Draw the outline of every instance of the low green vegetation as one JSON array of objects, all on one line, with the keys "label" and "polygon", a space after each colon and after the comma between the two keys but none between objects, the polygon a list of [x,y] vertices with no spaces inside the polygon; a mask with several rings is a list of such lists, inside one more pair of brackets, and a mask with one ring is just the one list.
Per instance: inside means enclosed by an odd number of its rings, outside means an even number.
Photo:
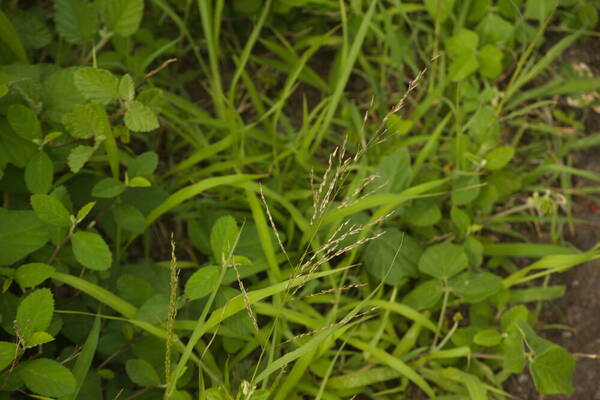
[{"label": "low green vegetation", "polygon": [[580,183],[600,181],[600,176],[572,165],[572,152],[600,145],[600,134],[584,130],[585,118],[599,102],[600,79],[579,64],[564,58],[565,50],[597,32],[598,0],[427,0],[408,3],[400,0],[63,0],[27,2],[1,0],[0,5],[0,279],[0,397],[80,399],[411,399],[507,399],[505,383],[511,375],[529,371],[539,394],[571,393],[575,359],[566,349],[540,336],[542,302],[562,297],[566,287],[552,283],[552,276],[600,256],[600,246],[580,251],[562,238],[585,221],[574,216],[573,204],[593,201],[599,187]]}]

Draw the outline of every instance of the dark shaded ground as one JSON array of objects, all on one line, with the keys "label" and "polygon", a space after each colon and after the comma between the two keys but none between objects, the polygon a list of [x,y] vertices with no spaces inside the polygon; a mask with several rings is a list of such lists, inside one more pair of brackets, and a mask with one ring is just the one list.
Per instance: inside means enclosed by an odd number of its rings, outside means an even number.
[{"label": "dark shaded ground", "polygon": [[[508,381],[507,390],[520,399],[569,400],[600,400],[600,260],[576,267],[561,276],[555,278],[555,283],[567,285],[566,295],[560,300],[545,306],[541,319],[547,324],[564,323],[573,329],[568,331],[544,331],[542,335],[563,346],[576,355],[577,363],[573,384],[576,392],[570,396],[543,396],[537,394],[528,373],[522,374]],[[575,216],[591,222],[591,225],[576,225],[575,237],[569,238],[579,249],[587,250],[600,241],[600,210],[595,210],[593,201],[577,199],[574,206]],[[574,63],[582,62],[588,65],[596,77],[600,77],[600,38],[587,38],[567,51],[562,60]],[[576,167],[600,174],[600,148],[593,148],[573,155],[573,160]],[[600,132],[600,115],[586,109],[586,134]],[[580,180],[576,185],[598,185],[598,182]],[[600,203],[596,198],[596,204]]]}]

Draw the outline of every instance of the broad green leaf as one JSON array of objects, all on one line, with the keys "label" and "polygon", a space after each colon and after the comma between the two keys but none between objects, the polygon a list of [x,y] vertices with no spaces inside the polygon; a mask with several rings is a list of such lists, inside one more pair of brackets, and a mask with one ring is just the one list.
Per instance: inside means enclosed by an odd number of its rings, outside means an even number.
[{"label": "broad green leaf", "polygon": [[0,370],[4,370],[8,366],[11,364],[17,355],[17,351],[16,344],[11,342],[0,341]]},{"label": "broad green leaf", "polygon": [[192,274],[186,283],[184,293],[186,298],[190,300],[199,299],[206,296],[211,293],[214,288],[218,283],[221,267],[215,266],[207,266],[200,269]]},{"label": "broad green leaf", "polygon": [[77,222],[81,222],[89,213],[93,208],[95,206],[96,202],[90,202],[86,204],[77,212],[76,220],[77,218]]},{"label": "broad green leaf", "polygon": [[125,74],[120,78],[118,87],[119,97],[125,101],[125,102],[129,102],[133,100],[135,96],[135,88],[134,83],[132,78],[129,74]]},{"label": "broad green leaf", "polygon": [[140,234],[144,232],[146,227],[145,222],[145,218],[141,211],[135,207],[131,205],[127,204],[117,204],[112,210],[114,220],[117,225],[130,232]]},{"label": "broad green leaf", "polygon": [[479,43],[479,38],[476,32],[466,29],[461,29],[454,35],[447,39],[446,44],[446,50],[450,57],[455,58],[467,55],[474,55]]},{"label": "broad green leaf", "polygon": [[126,370],[127,374],[131,380],[136,384],[143,387],[152,386],[156,386],[160,384],[160,378],[152,365],[146,361],[142,359],[129,359],[126,364]]},{"label": "broad green leaf", "polygon": [[466,271],[455,277],[450,280],[449,285],[453,293],[458,296],[463,298],[467,302],[480,302],[496,293],[502,286],[502,279],[498,276],[488,272],[477,273]]},{"label": "broad green leaf", "polygon": [[137,306],[141,306],[143,304],[154,294],[154,290],[150,284],[145,280],[135,275],[128,273],[120,275],[117,281],[117,289],[122,298],[127,301],[132,303]]},{"label": "broad green leaf", "polygon": [[125,37],[133,35],[138,30],[142,17],[144,5],[143,0],[104,0],[100,2],[101,14],[108,28],[121,36]]},{"label": "broad green leaf", "polygon": [[42,134],[41,127],[38,119],[34,112],[27,107],[20,104],[12,104],[8,107],[6,116],[9,123],[14,132],[22,138],[30,141],[36,139],[42,139]]},{"label": "broad green leaf", "polygon": [[40,49],[45,47],[51,43],[53,36],[51,32],[39,16],[30,11],[24,11],[13,9],[9,11],[11,21],[25,49]]},{"label": "broad green leaf", "polygon": [[463,80],[471,75],[478,70],[479,66],[479,62],[476,54],[465,53],[458,56],[451,62],[449,69],[449,76],[452,81],[457,82]]},{"label": "broad green leaf", "polygon": [[[103,116],[101,106],[94,104],[79,104],[74,107],[72,111],[63,115],[61,121],[70,135],[77,139],[87,139],[104,133]],[[88,146],[80,146],[74,149],[75,150],[81,147],[86,150],[81,149],[78,155],[77,163],[83,165],[94,151],[86,149]],[[91,153],[84,160],[87,152]]]},{"label": "broad green leaf", "polygon": [[43,263],[30,263],[22,265],[16,270],[15,275],[15,279],[20,286],[24,288],[37,286],[42,283],[51,276],[55,269],[51,266],[47,264]]},{"label": "broad green leaf", "polygon": [[368,244],[363,255],[364,266],[370,275],[391,285],[398,285],[404,278],[417,276],[417,264],[422,251],[418,243],[408,235],[394,228],[390,228],[383,235]]},{"label": "broad green leaf", "polygon": [[515,151],[514,147],[510,146],[501,146],[489,152],[485,157],[486,163],[484,168],[491,170],[496,170],[501,169],[509,163],[512,159],[514,155]]},{"label": "broad green leaf", "polygon": [[473,339],[474,343],[482,346],[491,347],[496,346],[501,343],[502,339],[501,333],[495,329],[489,328],[490,329],[485,329],[477,332]]},{"label": "broad green leaf", "polygon": [[505,369],[513,373],[521,373],[526,366],[527,360],[521,333],[518,330],[514,329],[505,334],[505,338],[501,345],[502,353],[505,356],[502,364]]},{"label": "broad green leaf", "polygon": [[488,13],[477,26],[476,31],[478,33],[482,45],[486,45],[490,44],[495,45],[504,45],[511,41],[514,34],[515,26],[495,13]]},{"label": "broad green leaf", "polygon": [[426,9],[431,17],[435,20],[439,16],[440,23],[448,18],[452,12],[456,0],[425,0],[424,4]]},{"label": "broad green leaf", "polygon": [[470,203],[480,194],[480,181],[478,175],[462,175],[455,178],[453,182],[452,192],[451,197],[452,205],[455,206],[465,205]]},{"label": "broad green leaf", "polygon": [[158,119],[154,111],[139,101],[135,100],[130,103],[124,118],[125,125],[132,131],[137,132],[147,132],[159,128],[159,124]]},{"label": "broad green leaf", "polygon": [[60,122],[63,114],[71,111],[77,105],[85,102],[85,98],[80,94],[75,85],[74,80],[74,67],[67,69],[61,69],[51,74],[43,81],[42,88],[42,98],[44,105],[44,111],[48,113],[49,119],[54,122]]},{"label": "broad green leaf", "polygon": [[44,151],[40,151],[31,158],[27,164],[24,175],[26,186],[31,193],[44,194],[48,192],[52,187],[52,183],[54,175],[54,165],[52,161]]},{"label": "broad green leaf", "polygon": [[492,4],[492,0],[473,0],[470,4],[469,10],[467,16],[467,20],[470,22],[474,22],[478,21],[486,15],[487,15],[491,8]]},{"label": "broad green leaf", "polygon": [[575,361],[572,355],[562,347],[553,345],[540,354],[536,355],[530,365],[530,371],[534,381],[537,391],[542,394],[572,394],[574,391],[572,384]]},{"label": "broad green leaf", "polygon": [[80,171],[93,154],[95,150],[93,146],[79,145],[71,150],[68,157],[68,164],[70,169],[74,174]]},{"label": "broad green leaf", "polygon": [[136,177],[138,176],[148,178],[152,176],[157,167],[158,163],[158,156],[155,152],[149,151],[139,155],[129,164],[128,169],[128,174],[130,178]]},{"label": "broad green leaf", "polygon": [[383,185],[381,192],[386,193],[398,193],[407,188],[407,187],[412,179],[412,171],[410,165],[410,156],[406,148],[401,148],[392,153],[383,157],[378,166],[377,173],[378,178],[374,181],[373,185],[378,186]]},{"label": "broad green leaf", "polygon": [[593,29],[598,23],[599,18],[598,13],[597,7],[590,3],[581,3],[577,10],[577,17],[580,22],[585,26],[591,29]]},{"label": "broad green leaf", "polygon": [[16,262],[42,247],[48,241],[49,237],[48,231],[45,224],[31,211],[23,211],[7,210],[0,207],[0,266],[10,265]]},{"label": "broad green leaf", "polygon": [[112,261],[112,253],[107,245],[100,235],[90,232],[79,231],[74,234],[71,239],[72,247],[74,255],[77,261],[87,268],[94,270],[105,270],[111,267]]},{"label": "broad green leaf", "polygon": [[524,17],[528,19],[535,19],[542,22],[548,18],[554,11],[558,5],[559,0],[527,0]]},{"label": "broad green leaf", "polygon": [[223,216],[216,221],[211,229],[210,238],[210,243],[213,256],[216,262],[221,263],[227,262],[232,254],[237,243],[239,232],[235,219],[230,216]]},{"label": "broad green leaf", "polygon": [[56,340],[53,336],[46,332],[42,331],[37,331],[39,332],[34,332],[27,338],[26,343],[26,347],[29,348],[35,347]]},{"label": "broad green leaf", "polygon": [[35,194],[31,196],[31,205],[36,215],[43,221],[51,225],[65,227],[69,227],[71,224],[70,214],[61,201],[56,198],[56,197],[44,194]]},{"label": "broad green leaf", "polygon": [[150,187],[151,185],[150,181],[143,177],[137,176],[129,180],[127,187]]},{"label": "broad green leaf", "polygon": [[435,225],[440,221],[442,216],[440,208],[434,201],[424,199],[422,200],[414,200],[414,203],[403,212],[402,219],[415,226],[424,227]]},{"label": "broad green leaf", "polygon": [[444,243],[433,245],[427,248],[420,257],[418,267],[420,272],[430,275],[439,279],[448,279],[464,269],[468,266],[468,259],[462,247],[445,241]]},{"label": "broad green leaf", "polygon": [[450,212],[451,220],[453,225],[453,229],[458,238],[461,238],[465,236],[471,224],[471,220],[469,215],[461,209],[457,207],[452,207]]},{"label": "broad green leaf", "polygon": [[28,63],[27,56],[24,49],[20,39],[14,27],[9,19],[0,9],[0,40],[16,55],[18,60],[23,63]]},{"label": "broad green leaf", "polygon": [[490,44],[488,44],[481,48],[477,56],[480,69],[479,69],[483,76],[487,78],[493,79],[497,78],[501,74],[503,70],[503,66],[502,64],[504,55],[502,51],[495,46]]},{"label": "broad green leaf", "polygon": [[418,311],[424,310],[435,306],[441,298],[443,294],[441,281],[437,279],[431,279],[417,286],[403,298],[402,303],[411,307]]},{"label": "broad green leaf", "polygon": [[54,3],[54,17],[56,28],[59,33],[68,43],[79,44],[92,39],[97,30],[96,10],[93,3],[83,0],[56,0]]},{"label": "broad green leaf", "polygon": [[140,321],[144,321],[151,324],[160,324],[166,321],[167,319],[169,308],[169,296],[162,294],[155,294],[142,304],[136,314],[136,319]]},{"label": "broad green leaf", "polygon": [[33,291],[22,300],[17,309],[16,318],[16,327],[18,332],[27,345],[31,335],[35,332],[46,331],[49,326],[53,316],[54,308],[54,299],[50,289],[45,288]]},{"label": "broad green leaf", "polygon": [[92,189],[92,196],[100,198],[112,198],[117,196],[121,194],[126,188],[125,184],[117,179],[111,178],[104,178],[95,185]]},{"label": "broad green leaf", "polygon": [[119,81],[110,71],[103,69],[88,67],[84,67],[77,69],[74,75],[74,81],[77,88],[86,99],[94,103],[105,105],[116,99],[119,95],[118,88]]},{"label": "broad green leaf", "polygon": [[19,376],[23,381],[26,387],[33,392],[39,395],[53,397],[60,397],[72,394],[76,388],[76,381],[71,371],[56,361],[45,358],[39,358],[34,360],[25,362],[19,367],[18,372]]}]

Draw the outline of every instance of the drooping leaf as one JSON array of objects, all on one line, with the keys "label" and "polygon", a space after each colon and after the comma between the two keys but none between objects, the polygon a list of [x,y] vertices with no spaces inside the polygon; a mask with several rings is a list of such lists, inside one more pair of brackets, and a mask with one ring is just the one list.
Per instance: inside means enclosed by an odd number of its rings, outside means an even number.
[{"label": "drooping leaf", "polygon": [[54,3],[54,17],[57,31],[68,43],[79,44],[92,39],[97,30],[97,26],[96,11],[93,3],[83,0],[56,0]]},{"label": "drooping leaf", "polygon": [[111,267],[112,261],[112,254],[108,246],[100,235],[90,232],[79,231],[72,236],[71,241],[74,255],[77,261],[87,268],[94,270],[105,270]]},{"label": "drooping leaf", "polygon": [[48,241],[49,237],[48,231],[45,224],[31,211],[25,211],[7,210],[0,207],[0,265],[10,265],[16,262],[42,247]]},{"label": "drooping leaf", "polygon": [[36,215],[45,222],[51,225],[67,227],[71,225],[70,214],[61,201],[56,198],[56,197],[44,194],[35,194],[31,196],[31,205]]},{"label": "drooping leaf", "polygon": [[159,124],[158,119],[154,111],[139,101],[135,100],[130,103],[124,118],[125,125],[132,131],[137,132],[147,132],[158,128]]},{"label": "drooping leaf", "polygon": [[69,395],[75,391],[76,385],[75,379],[71,371],[56,361],[45,358],[39,358],[34,360],[25,362],[19,367],[18,372],[19,376],[23,381],[28,389],[35,393],[43,396],[56,397],[56,398]]},{"label": "drooping leaf", "polygon": [[93,146],[80,145],[72,149],[68,157],[68,164],[70,169],[74,174],[80,171],[93,154],[95,150]]},{"label": "drooping leaf", "polygon": [[42,150],[31,158],[27,164],[24,177],[27,188],[31,193],[44,194],[51,190],[54,174],[54,164],[47,154]]}]

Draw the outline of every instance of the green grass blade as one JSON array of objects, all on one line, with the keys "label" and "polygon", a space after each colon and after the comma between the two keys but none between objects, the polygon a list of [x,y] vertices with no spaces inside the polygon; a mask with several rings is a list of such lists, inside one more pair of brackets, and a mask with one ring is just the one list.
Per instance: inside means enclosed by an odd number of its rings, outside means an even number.
[{"label": "green grass blade", "polygon": [[77,383],[76,389],[74,393],[62,399],[66,400],[73,400],[77,399],[80,390],[86,377],[93,360],[94,355],[98,344],[100,331],[100,319],[97,315],[86,340],[80,353],[76,360],[72,371]]}]

